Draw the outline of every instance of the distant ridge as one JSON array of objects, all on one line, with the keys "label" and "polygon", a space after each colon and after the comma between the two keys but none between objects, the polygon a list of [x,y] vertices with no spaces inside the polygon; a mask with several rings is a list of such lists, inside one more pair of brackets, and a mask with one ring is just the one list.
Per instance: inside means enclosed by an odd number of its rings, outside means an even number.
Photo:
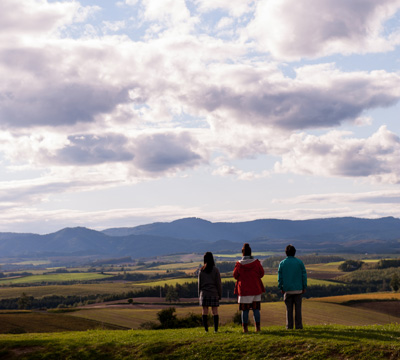
[{"label": "distant ridge", "polygon": [[150,257],[168,254],[213,251],[231,251],[240,252],[242,242],[250,242],[254,251],[282,251],[287,243],[293,243],[301,252],[350,253],[400,253],[400,219],[389,217],[377,219],[367,219],[348,217],[306,220],[290,220],[262,219],[244,222],[212,222],[197,218],[184,218],[169,222],[160,222],[128,228],[112,228],[101,231],[92,230],[84,227],[66,228],[47,235],[8,233],[0,233],[0,257],[75,256],[109,257],[114,256],[130,256],[134,258]]}]

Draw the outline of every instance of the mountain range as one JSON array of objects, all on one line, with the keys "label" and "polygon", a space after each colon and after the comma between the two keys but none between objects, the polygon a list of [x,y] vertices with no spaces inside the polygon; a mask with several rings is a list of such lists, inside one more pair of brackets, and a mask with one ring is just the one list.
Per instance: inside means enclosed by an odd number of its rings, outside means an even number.
[{"label": "mountain range", "polygon": [[283,251],[287,243],[292,243],[300,252],[351,253],[400,253],[400,219],[389,217],[377,219],[369,219],[346,217],[295,221],[291,220],[266,219],[243,222],[212,222],[197,218],[185,218],[170,222],[160,222],[128,228],[112,228],[101,231],[92,230],[84,227],[66,228],[53,233],[44,235],[25,233],[0,233],[0,257],[22,257],[26,258],[60,256],[89,256],[93,257],[128,256],[139,258],[181,253],[216,251],[240,252],[243,242],[249,242],[254,251]]}]

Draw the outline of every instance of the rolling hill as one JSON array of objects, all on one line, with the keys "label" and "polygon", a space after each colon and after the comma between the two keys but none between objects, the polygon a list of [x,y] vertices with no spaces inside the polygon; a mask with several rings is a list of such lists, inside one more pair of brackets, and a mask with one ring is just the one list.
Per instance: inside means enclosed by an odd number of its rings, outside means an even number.
[{"label": "rolling hill", "polygon": [[400,253],[400,219],[390,217],[378,219],[364,219],[348,217],[297,221],[270,219],[231,223],[225,222],[212,222],[196,218],[187,218],[165,223],[156,223],[129,228],[115,228],[97,231],[81,227],[63,229],[54,233],[43,235],[34,234],[0,233],[0,253],[2,257],[73,256],[95,256],[99,257],[122,256],[130,256],[136,258],[156,256],[168,254],[213,251],[240,251],[243,242],[250,242],[254,251],[283,251],[286,244],[293,243],[301,252],[350,253]]}]

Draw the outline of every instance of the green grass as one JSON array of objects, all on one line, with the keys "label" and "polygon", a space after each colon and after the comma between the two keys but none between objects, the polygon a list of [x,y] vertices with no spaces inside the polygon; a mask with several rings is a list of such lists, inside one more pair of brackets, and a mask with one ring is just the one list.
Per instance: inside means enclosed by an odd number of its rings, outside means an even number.
[{"label": "green grass", "polygon": [[57,285],[29,286],[19,287],[0,287],[0,299],[15,298],[20,297],[23,291],[29,296],[32,296],[36,298],[40,298],[46,296],[57,295],[61,296],[76,295],[80,296],[93,295],[111,294],[115,293],[120,294],[142,288],[143,287],[130,283],[121,283],[101,282],[103,283],[83,284]]},{"label": "green grass", "polygon": [[400,325],[387,325],[385,326],[351,327],[337,326],[319,326],[307,327],[300,331],[288,331],[281,327],[262,328],[261,333],[242,334],[240,327],[221,327],[218,334],[206,333],[200,328],[172,330],[141,330],[115,331],[98,330],[82,332],[43,334],[0,335],[0,357],[6,359],[85,359],[107,360],[120,359],[236,359],[339,359],[397,359],[400,355]]},{"label": "green grass", "polygon": [[87,319],[79,317],[73,317],[62,314],[55,314],[44,312],[18,311],[0,311],[0,321],[1,325],[0,330],[0,334],[17,333],[36,333],[51,332],[74,331],[82,331],[90,329],[119,329],[122,327],[115,325],[101,323],[91,319]]},{"label": "green grass", "polygon": [[53,274],[35,275],[22,277],[11,279],[6,279],[0,280],[0,285],[2,284],[7,285],[37,283],[47,283],[45,282],[51,283],[73,281],[83,281],[98,280],[106,278],[110,276],[96,273],[56,273],[58,274]]}]

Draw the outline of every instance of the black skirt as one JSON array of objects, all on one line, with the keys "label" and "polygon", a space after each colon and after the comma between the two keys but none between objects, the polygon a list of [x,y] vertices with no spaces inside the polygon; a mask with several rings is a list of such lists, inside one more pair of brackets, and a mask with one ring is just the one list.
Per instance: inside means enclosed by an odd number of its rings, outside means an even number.
[{"label": "black skirt", "polygon": [[204,297],[200,296],[199,301],[199,305],[202,306],[218,307],[219,305],[219,299],[218,297],[206,296]]}]

